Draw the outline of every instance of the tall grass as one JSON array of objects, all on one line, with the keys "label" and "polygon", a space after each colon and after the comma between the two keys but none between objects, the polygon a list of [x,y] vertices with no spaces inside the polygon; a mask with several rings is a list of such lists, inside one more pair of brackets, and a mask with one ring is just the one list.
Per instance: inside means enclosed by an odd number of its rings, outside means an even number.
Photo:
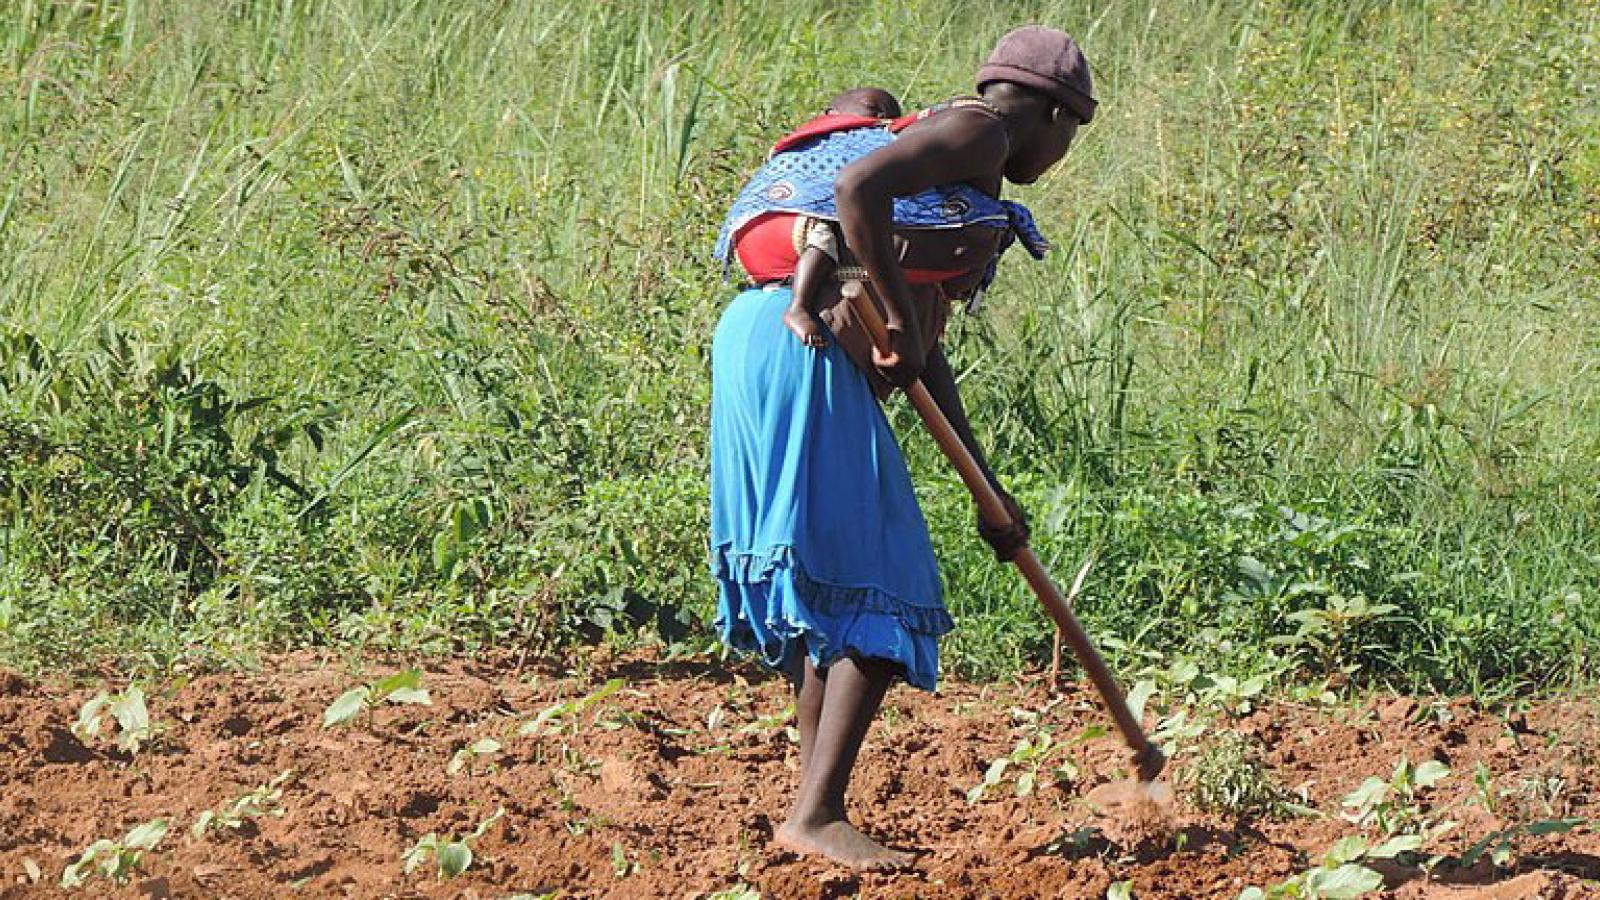
[{"label": "tall grass", "polygon": [[[714,593],[703,562],[707,344],[727,287],[707,251],[729,199],[773,138],[844,86],[881,83],[916,107],[968,89],[974,67],[1005,28],[1034,19],[1073,30],[1095,63],[1102,113],[1045,183],[1021,192],[1059,246],[1042,266],[1011,259],[985,313],[956,324],[949,345],[977,424],[1059,570],[1101,548],[1082,609],[1122,659],[1195,655],[1215,666],[1337,672],[1463,690],[1557,684],[1593,677],[1600,620],[1600,312],[1600,135],[1593,4],[1184,0],[1146,3],[888,4],[373,2],[20,2],[0,19],[0,549],[0,657],[19,666],[70,664],[107,653],[157,667],[189,654],[225,661],[303,640],[434,649],[652,634],[699,643]],[[1019,581],[984,557],[963,494],[905,409],[894,406],[962,625],[946,649],[957,670],[995,676],[1039,658],[1048,634]]]}]

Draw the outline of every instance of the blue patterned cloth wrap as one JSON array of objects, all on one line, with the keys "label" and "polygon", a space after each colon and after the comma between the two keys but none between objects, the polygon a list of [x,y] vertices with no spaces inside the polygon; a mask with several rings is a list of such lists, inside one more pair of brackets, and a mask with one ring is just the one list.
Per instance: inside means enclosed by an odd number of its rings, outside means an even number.
[{"label": "blue patterned cloth wrap", "polygon": [[933,691],[938,674],[938,639],[954,626],[944,605],[936,559],[902,454],[869,384],[834,339],[822,350],[805,347],[780,320],[793,295],[788,288],[771,287],[740,292],[721,316],[712,344],[711,477],[711,566],[720,586],[716,628],[732,648],[757,654],[767,664],[798,675],[804,653],[821,668],[849,653],[896,662],[908,684]]},{"label": "blue patterned cloth wrap", "polygon": [[[742,189],[720,231],[714,253],[725,264],[731,260],[733,236],[754,219],[768,212],[794,213],[838,222],[834,193],[835,178],[848,164],[891,143],[896,137],[886,126],[858,128],[826,134],[773,155]],[[1034,259],[1042,259],[1050,244],[1039,231],[1029,210],[1017,202],[999,200],[967,184],[937,186],[893,201],[893,221],[897,228],[949,228],[982,225],[1006,230],[1001,252],[1015,239],[1020,239]],[[991,281],[998,253],[983,284]]]}]

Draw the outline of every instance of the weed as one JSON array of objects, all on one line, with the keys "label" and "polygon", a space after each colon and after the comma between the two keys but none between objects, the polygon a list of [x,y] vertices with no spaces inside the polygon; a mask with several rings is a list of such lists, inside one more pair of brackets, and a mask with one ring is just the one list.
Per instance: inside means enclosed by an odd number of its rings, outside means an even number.
[{"label": "weed", "polygon": [[1486,855],[1495,866],[1504,867],[1511,863],[1515,856],[1517,842],[1524,836],[1542,836],[1569,832],[1577,828],[1590,826],[1592,822],[1583,818],[1566,818],[1541,820],[1512,826],[1489,834],[1475,842],[1462,853],[1459,862],[1464,867],[1471,867]]},{"label": "weed", "polygon": [[427,690],[421,687],[421,672],[417,669],[407,669],[386,678],[351,689],[342,694],[324,711],[323,728],[329,728],[347,723],[363,713],[368,712],[379,703],[431,705],[431,699]]},{"label": "weed", "polygon": [[478,760],[486,759],[496,755],[503,749],[500,741],[490,737],[485,737],[463,747],[454,754],[447,765],[447,773],[453,775],[472,768]]},{"label": "weed", "polygon": [[1224,731],[1203,745],[1185,770],[1185,783],[1192,803],[1202,811],[1244,818],[1259,816],[1278,817],[1287,814],[1294,805],[1291,796],[1273,777],[1256,744],[1237,732]]},{"label": "weed", "polygon": [[208,831],[226,828],[237,831],[251,820],[267,816],[280,817],[284,814],[282,799],[285,787],[295,776],[294,770],[287,769],[281,772],[270,781],[214,809],[201,812],[190,831],[195,838],[202,838]]},{"label": "weed", "polygon": [[126,883],[139,868],[145,853],[154,849],[161,841],[168,829],[167,820],[156,818],[131,829],[120,842],[102,838],[91,844],[74,863],[65,868],[60,883],[65,888],[81,887],[97,874],[120,885]]},{"label": "weed", "polygon": [[541,711],[534,719],[521,725],[518,730],[519,736],[534,736],[553,729],[558,726],[567,724],[597,704],[621,690],[624,685],[623,679],[613,677],[593,692],[583,697],[553,705]]},{"label": "weed", "polygon": [[1088,726],[1064,742],[1057,743],[1048,729],[1037,727],[1019,740],[1010,753],[992,760],[986,769],[982,780],[966,792],[967,804],[976,804],[990,791],[1000,786],[1009,773],[1013,778],[1013,794],[1019,797],[1031,795],[1041,786],[1041,776],[1046,776],[1051,784],[1064,785],[1076,780],[1079,775],[1077,766],[1069,760],[1059,759],[1052,766],[1051,758],[1076,745],[1105,736],[1108,732],[1101,726]]}]

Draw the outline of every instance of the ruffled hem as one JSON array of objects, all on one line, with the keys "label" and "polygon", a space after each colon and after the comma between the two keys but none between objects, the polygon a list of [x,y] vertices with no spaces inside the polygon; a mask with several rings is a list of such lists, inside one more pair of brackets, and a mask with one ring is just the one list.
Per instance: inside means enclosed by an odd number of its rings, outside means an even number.
[{"label": "ruffled hem", "polygon": [[815,580],[807,574],[789,546],[779,546],[760,554],[735,553],[725,546],[713,550],[712,567],[720,585],[716,625],[724,641],[736,649],[758,655],[767,665],[794,673],[802,652],[810,656],[815,666],[826,667],[849,653],[896,662],[908,684],[931,692],[937,686],[939,637],[953,629],[954,621],[943,607],[917,605],[876,586],[845,586]]}]

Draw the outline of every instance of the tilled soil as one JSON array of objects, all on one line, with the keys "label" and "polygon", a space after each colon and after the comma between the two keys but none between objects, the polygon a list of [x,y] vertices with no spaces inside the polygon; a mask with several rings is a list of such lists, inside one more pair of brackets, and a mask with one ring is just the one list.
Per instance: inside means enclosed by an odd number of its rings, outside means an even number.
[{"label": "tilled soil", "polygon": [[[1038,682],[1004,685],[947,684],[936,696],[897,687],[867,742],[852,794],[864,830],[918,857],[911,872],[862,875],[784,851],[771,841],[795,788],[796,751],[785,718],[787,686],[748,667],[711,661],[659,662],[647,654],[585,662],[581,672],[518,664],[514,659],[434,661],[422,665],[432,706],[383,704],[346,726],[323,728],[323,711],[350,686],[392,673],[398,666],[370,661],[360,670],[307,655],[280,656],[255,674],[208,674],[150,689],[149,711],[159,730],[152,744],[129,756],[104,737],[83,744],[69,729],[95,686],[52,686],[0,671],[0,898],[58,895],[62,870],[97,838],[118,838],[143,821],[165,817],[171,828],[124,887],[94,880],[77,896],[188,897],[354,896],[361,897],[710,897],[745,886],[765,898],[890,897],[916,898],[1103,897],[1114,882],[1128,881],[1136,899],[1234,897],[1247,885],[1267,887],[1313,867],[1339,837],[1379,834],[1341,819],[1340,799],[1369,776],[1389,777],[1399,759],[1444,761],[1453,774],[1419,796],[1417,811],[1458,824],[1419,855],[1376,865],[1386,877],[1385,897],[1600,898],[1600,828],[1521,838],[1507,867],[1459,865],[1459,855],[1482,836],[1524,821],[1600,815],[1600,718],[1592,701],[1544,702],[1512,714],[1482,709],[1469,699],[1385,698],[1320,708],[1279,702],[1212,723],[1209,735],[1232,729],[1259,743],[1275,778],[1323,815],[1248,819],[1196,813],[1187,798],[1195,753],[1179,754],[1172,768],[1179,796],[1175,837],[1125,847],[1080,797],[1123,771],[1125,755],[1112,736],[1072,741],[1106,720],[1081,689],[1052,695]],[[475,858],[464,876],[443,882],[432,860],[407,875],[402,859],[423,835],[467,836],[499,809],[505,813],[472,843]],[[974,804],[966,798],[993,760],[1043,731],[1055,741],[1031,793],[1017,797],[1017,766]],[[222,806],[287,771],[292,772],[276,806],[195,838],[190,829],[200,812]],[[518,734],[555,704],[581,699],[616,677],[622,689]],[[449,772],[458,750],[490,737],[502,746]],[[1473,777],[1480,763],[1488,774],[1491,811]],[[1050,775],[1065,762],[1077,768],[1076,778]]]}]

